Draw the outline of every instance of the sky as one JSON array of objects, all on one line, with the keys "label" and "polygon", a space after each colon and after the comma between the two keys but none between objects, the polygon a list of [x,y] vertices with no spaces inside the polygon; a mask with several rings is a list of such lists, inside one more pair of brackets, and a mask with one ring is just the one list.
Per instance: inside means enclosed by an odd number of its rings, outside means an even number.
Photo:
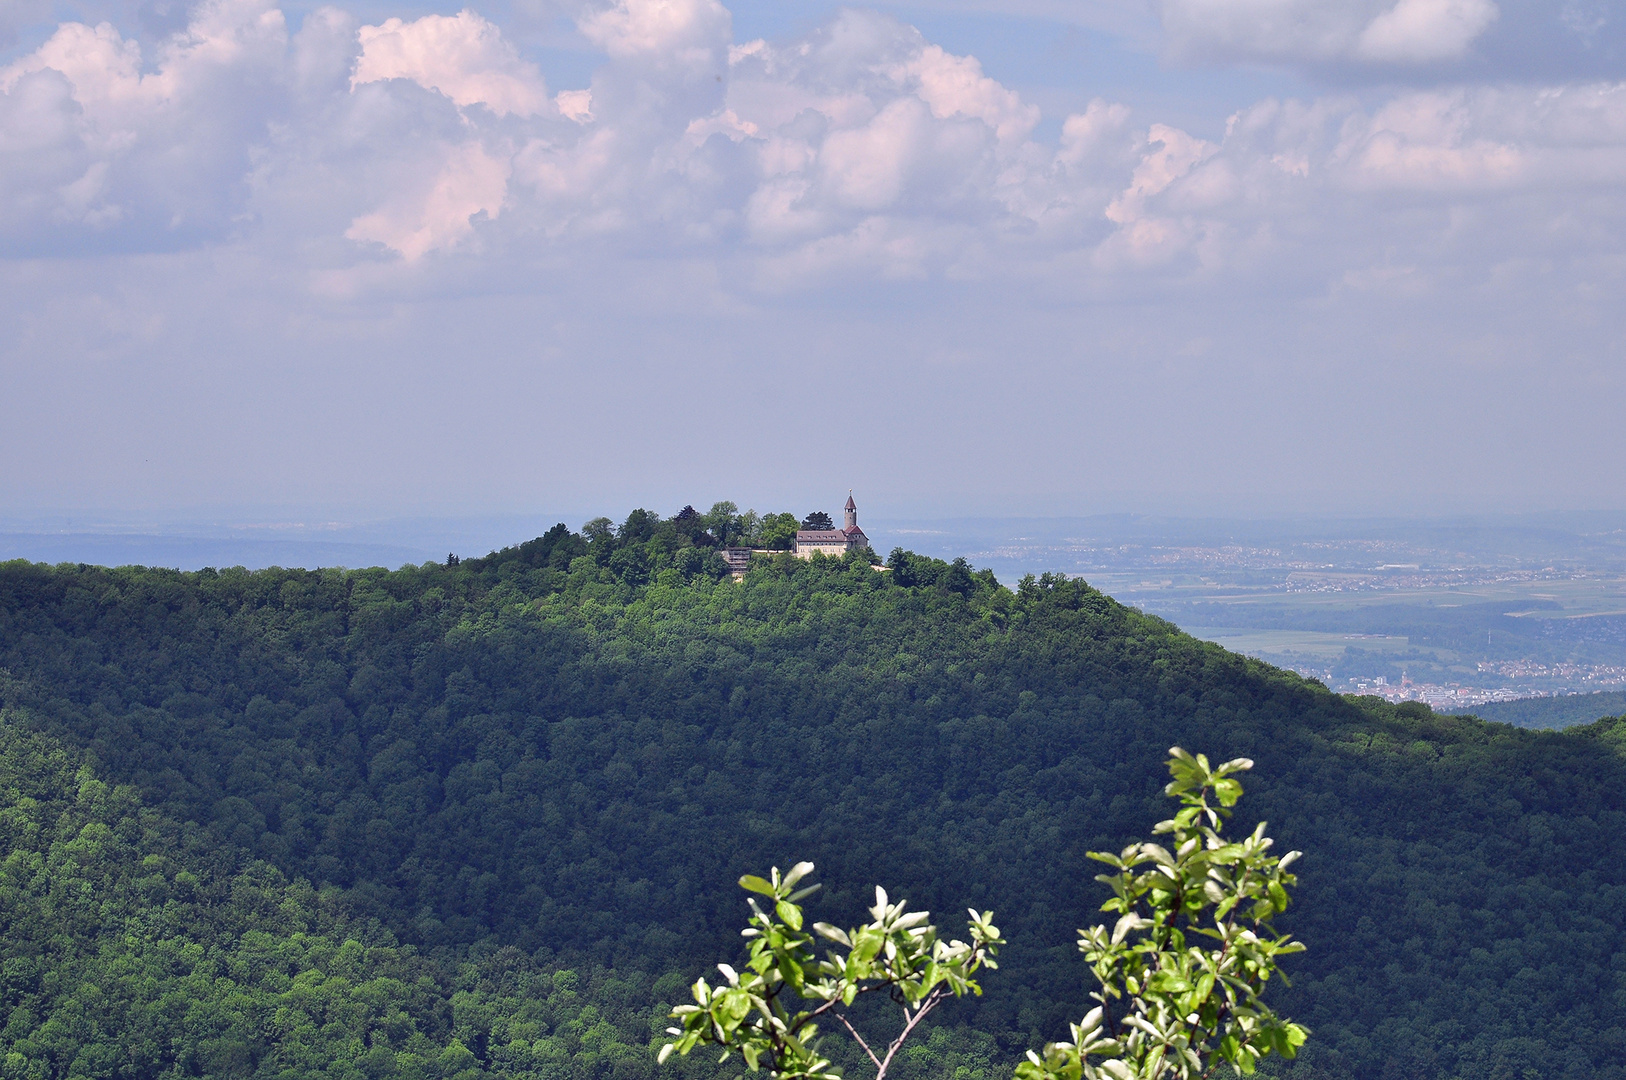
[{"label": "sky", "polygon": [[766,511],[845,499],[893,514],[1418,513],[1626,509],[1626,3],[1565,0],[929,0],[844,7],[807,0],[417,0],[0,0],[0,521],[403,517],[662,510],[728,498]]}]

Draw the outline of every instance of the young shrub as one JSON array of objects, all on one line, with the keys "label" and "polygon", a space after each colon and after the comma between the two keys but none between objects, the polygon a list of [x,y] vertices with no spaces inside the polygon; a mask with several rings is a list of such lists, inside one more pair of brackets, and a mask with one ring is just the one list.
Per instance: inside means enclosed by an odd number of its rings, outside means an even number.
[{"label": "young shrub", "polygon": [[[671,1014],[681,1025],[667,1029],[674,1039],[661,1048],[659,1059],[663,1063],[675,1052],[683,1056],[703,1043],[722,1047],[721,1062],[737,1052],[752,1072],[765,1071],[771,1078],[834,1078],[837,1074],[817,1050],[818,1019],[828,1014],[855,1040],[876,1067],[876,1080],[882,1080],[905,1041],[936,1006],[951,996],[982,992],[973,977],[981,968],[996,969],[993,958],[1002,942],[989,912],[970,911],[969,942],[940,940],[927,912],[906,912],[906,901],[892,903],[878,886],[870,923],[848,931],[817,922],[807,932],[799,902],[819,886],[796,887],[815,867],[804,861],[782,875],[776,866],[767,879],[751,875],[740,878],[740,886],[767,899],[767,908],[750,896],[751,918],[742,933],[749,941],[749,957],[743,972],[721,963],[722,983],[714,987],[702,978],[693,985],[694,1004],[677,1006]],[[882,990],[902,1009],[903,1030],[879,1052],[859,1033],[846,1012],[859,997]],[[824,960],[815,956],[815,934],[829,943]]]},{"label": "young shrub", "polygon": [[1235,774],[1253,767],[1249,759],[1237,759],[1215,768],[1177,747],[1170,750],[1168,795],[1181,801],[1181,810],[1153,830],[1169,836],[1169,846],[1139,842],[1119,854],[1089,853],[1116,872],[1097,877],[1114,891],[1101,910],[1119,914],[1115,924],[1080,931],[1079,945],[1100,987],[1091,996],[1098,1004],[1072,1027],[1072,1041],[1050,1044],[1017,1067],[1017,1080],[1196,1080],[1209,1076],[1222,1061],[1243,1074],[1252,1074],[1259,1059],[1273,1052],[1292,1059],[1309,1034],[1305,1028],[1278,1016],[1259,998],[1282,956],[1305,947],[1272,929],[1270,920],[1288,907],[1287,888],[1297,881],[1286,869],[1301,853],[1272,856],[1264,822],[1241,841],[1228,841],[1217,831],[1243,793]]}]

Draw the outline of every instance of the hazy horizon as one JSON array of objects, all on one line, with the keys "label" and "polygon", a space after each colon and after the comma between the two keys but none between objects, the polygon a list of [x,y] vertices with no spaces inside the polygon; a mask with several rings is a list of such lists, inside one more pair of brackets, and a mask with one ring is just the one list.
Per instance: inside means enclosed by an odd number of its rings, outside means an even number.
[{"label": "hazy horizon", "polygon": [[[979,565],[995,565],[1004,580],[1028,572],[1081,572],[1054,552],[1071,551],[1082,543],[1170,546],[1367,541],[1434,545],[1521,560],[1553,561],[1598,570],[1626,569],[1626,512],[1590,511],[1537,513],[1402,515],[1285,513],[1245,515],[1111,512],[1080,514],[911,513],[859,501],[860,520],[880,552],[900,546],[942,558],[969,557]],[[558,522],[578,531],[588,519],[606,515],[619,522],[634,506],[585,510],[473,515],[328,516],[255,513],[247,510],[212,516],[167,512],[125,515],[110,512],[0,513],[0,559],[156,565],[193,570],[205,566],[397,566],[442,559],[447,553],[473,557],[536,537]],[[802,506],[770,502],[736,502],[740,509],[805,514],[818,509],[840,513],[833,497]],[[645,507],[665,517],[676,513],[682,506],[658,504]],[[1027,558],[987,557],[992,550],[1032,552]]]}]

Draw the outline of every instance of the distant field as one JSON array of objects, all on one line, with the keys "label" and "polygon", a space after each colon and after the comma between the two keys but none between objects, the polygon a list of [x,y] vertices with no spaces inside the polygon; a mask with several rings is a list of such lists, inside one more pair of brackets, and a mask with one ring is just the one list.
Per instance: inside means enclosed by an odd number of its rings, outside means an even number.
[{"label": "distant field", "polygon": [[1287,653],[1306,654],[1329,658],[1341,657],[1347,649],[1352,647],[1379,653],[1406,652],[1411,650],[1409,638],[1403,636],[1371,634],[1227,627],[1181,627],[1188,633],[1197,638],[1219,644],[1231,651],[1256,656]]},{"label": "distant field", "polygon": [[1565,580],[1510,581],[1337,592],[1293,591],[1276,582],[1253,586],[1164,579],[1157,581],[1129,574],[1096,573],[1091,581],[1112,596],[1153,609],[1218,608],[1236,612],[1238,623],[1279,617],[1317,618],[1355,609],[1382,611],[1398,607],[1427,607],[1442,612],[1495,605],[1499,614],[1522,618],[1582,618],[1626,614],[1626,578],[1602,575]]},{"label": "distant field", "polygon": [[1487,704],[1457,711],[1474,715],[1488,721],[1512,724],[1519,727],[1538,729],[1555,729],[1589,723],[1604,717],[1626,715],[1626,692],[1601,692],[1558,697],[1535,698]]}]

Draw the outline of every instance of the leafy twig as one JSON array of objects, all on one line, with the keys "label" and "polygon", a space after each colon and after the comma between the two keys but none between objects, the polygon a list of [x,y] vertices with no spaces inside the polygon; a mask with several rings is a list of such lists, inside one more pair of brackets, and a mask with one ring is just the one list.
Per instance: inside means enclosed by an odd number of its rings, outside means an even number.
[{"label": "leafy twig", "polygon": [[[810,929],[833,946],[822,960],[814,955],[814,936],[805,929],[800,901],[818,887],[796,887],[814,866],[801,862],[784,875],[775,867],[768,878],[746,875],[739,884],[756,895],[748,899],[753,913],[743,934],[749,941],[749,959],[743,971],[719,964],[724,984],[713,987],[702,977],[693,986],[694,1004],[677,1006],[671,1015],[681,1023],[667,1030],[675,1038],[661,1048],[660,1061],[707,1043],[724,1048],[724,1058],[737,1052],[753,1072],[764,1067],[772,1078],[834,1078],[831,1062],[816,1051],[817,1018],[839,1006],[849,1006],[861,995],[883,990],[904,1009],[904,1028],[880,1059],[843,1012],[832,1013],[873,1062],[881,1080],[902,1045],[928,1013],[950,996],[982,992],[974,977],[982,968],[993,969],[1001,938],[989,912],[970,911],[969,942],[940,940],[927,912],[908,912],[906,902],[891,903],[883,889],[877,888],[871,923],[847,931],[819,922]],[[786,1006],[786,991],[819,1005],[793,1014]]]}]

